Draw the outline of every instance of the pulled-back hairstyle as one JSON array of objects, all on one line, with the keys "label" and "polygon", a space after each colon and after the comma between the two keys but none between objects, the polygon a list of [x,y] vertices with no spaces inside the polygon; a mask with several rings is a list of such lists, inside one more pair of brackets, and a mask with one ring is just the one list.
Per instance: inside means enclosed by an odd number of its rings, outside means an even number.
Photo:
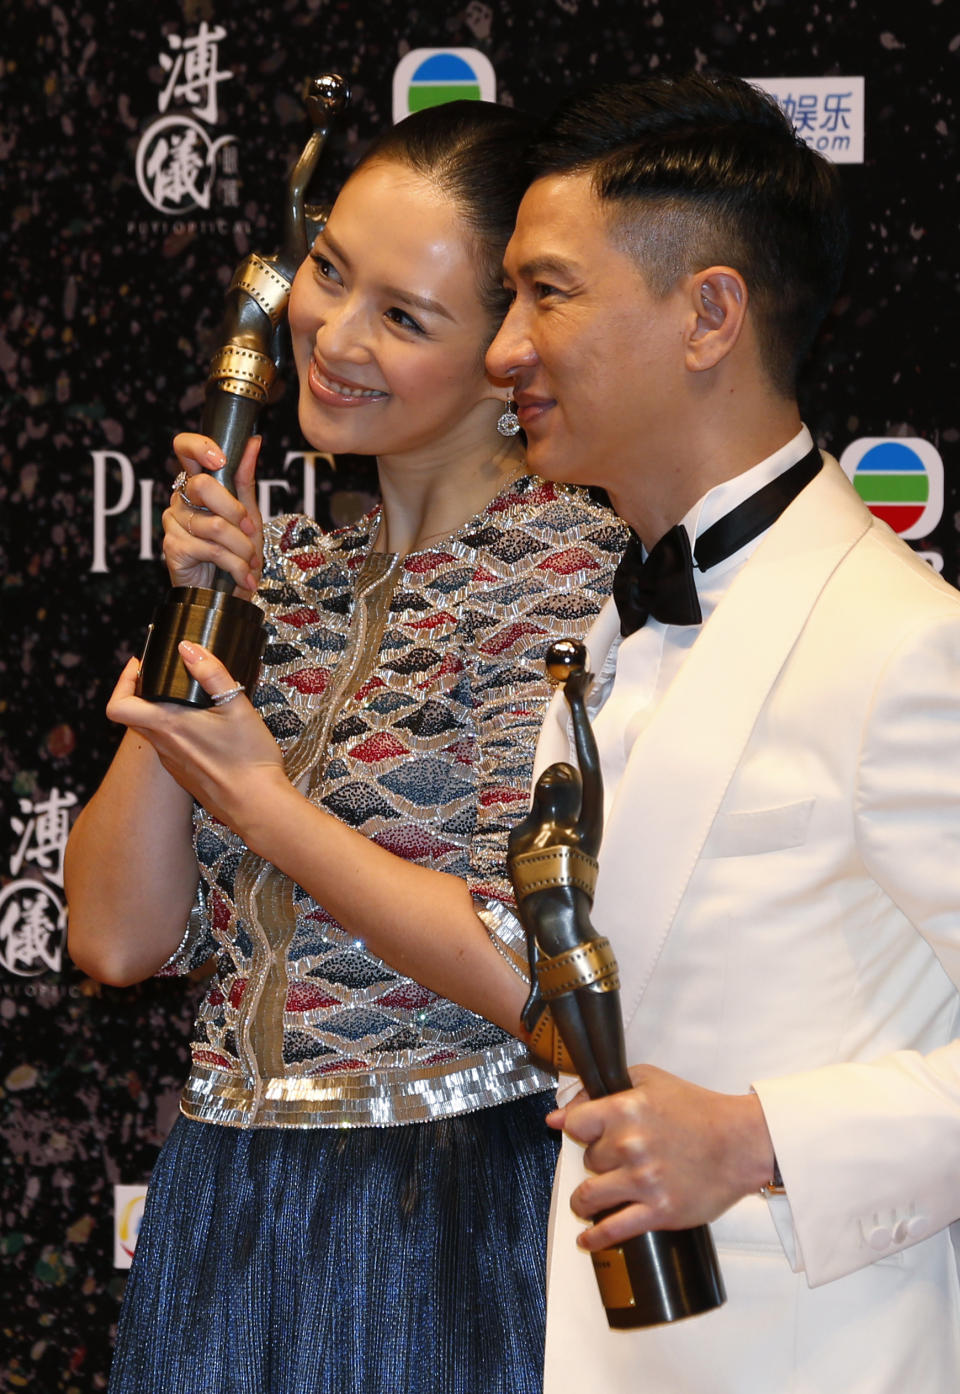
[{"label": "pulled-back hairstyle", "polygon": [[508,306],[508,297],[502,286],[502,255],[513,229],[518,207],[530,179],[523,155],[537,128],[535,119],[513,109],[487,102],[458,100],[416,112],[383,132],[366,151],[356,170],[376,162],[401,164],[425,178],[456,205],[475,242],[478,287],[482,303],[491,315],[491,339]]},{"label": "pulled-back hairstyle", "polygon": [[737,77],[690,74],[599,86],[563,107],[544,129],[530,152],[531,177],[586,173],[610,213],[612,239],[637,261],[652,294],[665,295],[681,276],[715,265],[728,265],[741,272],[750,292],[762,361],[775,388],[786,396],[793,392],[797,370],[839,288],[847,244],[847,228],[837,168],[800,141],[776,101]]}]

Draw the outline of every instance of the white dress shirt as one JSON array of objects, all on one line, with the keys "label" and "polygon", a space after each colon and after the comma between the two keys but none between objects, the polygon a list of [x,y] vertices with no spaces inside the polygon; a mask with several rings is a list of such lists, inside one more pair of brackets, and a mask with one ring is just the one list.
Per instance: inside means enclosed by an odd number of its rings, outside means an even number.
[{"label": "white dress shirt", "polygon": [[[644,626],[627,637],[614,641],[587,701],[599,752],[604,789],[605,817],[614,807],[620,780],[636,740],[641,736],[666,691],[677,675],[710,616],[762,538],[762,534],[704,573],[695,566],[694,577],[703,619],[701,625],[670,625],[650,617]],[[812,437],[806,425],[789,442],[757,465],[709,490],[681,520],[692,546],[704,531],[804,457],[813,447]]]}]

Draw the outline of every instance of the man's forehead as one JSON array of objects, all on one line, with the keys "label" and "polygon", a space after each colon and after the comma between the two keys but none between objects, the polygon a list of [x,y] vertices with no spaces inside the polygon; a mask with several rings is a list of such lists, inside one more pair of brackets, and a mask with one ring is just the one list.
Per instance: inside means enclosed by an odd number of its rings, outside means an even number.
[{"label": "man's forehead", "polygon": [[566,225],[568,221],[586,217],[591,221],[602,218],[602,204],[595,191],[591,176],[583,171],[562,174],[546,175],[534,180],[524,194],[518,213],[517,227],[539,223]]},{"label": "man's forehead", "polygon": [[515,230],[508,246],[505,260],[512,269],[521,269],[533,261],[556,266],[580,261],[596,247],[599,237],[606,241],[607,222],[603,205],[594,191],[592,181],[587,173],[542,176],[532,183],[520,204]]}]

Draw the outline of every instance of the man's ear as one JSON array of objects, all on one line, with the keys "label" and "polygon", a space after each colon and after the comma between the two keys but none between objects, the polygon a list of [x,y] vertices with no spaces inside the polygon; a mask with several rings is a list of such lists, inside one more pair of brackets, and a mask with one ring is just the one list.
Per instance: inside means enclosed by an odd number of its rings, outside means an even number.
[{"label": "man's ear", "polygon": [[691,329],[686,343],[685,364],[688,370],[698,372],[712,368],[728,355],[737,343],[744,325],[748,301],[747,285],[738,271],[726,266],[713,266],[690,277],[688,284],[692,312]]}]

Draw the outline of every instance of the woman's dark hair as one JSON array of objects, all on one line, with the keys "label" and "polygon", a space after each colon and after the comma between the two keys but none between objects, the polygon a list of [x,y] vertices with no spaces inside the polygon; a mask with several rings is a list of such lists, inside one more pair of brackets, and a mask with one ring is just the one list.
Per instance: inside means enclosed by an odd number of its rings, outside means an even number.
[{"label": "woman's dark hair", "polygon": [[481,300],[497,325],[505,313],[509,302],[502,285],[502,257],[515,223],[517,208],[530,180],[523,154],[538,128],[535,119],[513,109],[488,102],[460,100],[421,110],[384,131],[366,151],[356,169],[375,162],[400,163],[430,181],[456,205],[475,239],[477,254],[477,277]]},{"label": "woman's dark hair", "polygon": [[718,264],[731,265],[743,275],[752,299],[759,345],[770,379],[783,394],[792,392],[797,368],[838,291],[846,251],[847,225],[837,168],[802,142],[775,100],[740,78],[692,73],[599,86],[561,107],[530,151],[531,177],[585,173],[610,214],[612,237],[635,258],[653,294],[665,294],[680,276]]}]

